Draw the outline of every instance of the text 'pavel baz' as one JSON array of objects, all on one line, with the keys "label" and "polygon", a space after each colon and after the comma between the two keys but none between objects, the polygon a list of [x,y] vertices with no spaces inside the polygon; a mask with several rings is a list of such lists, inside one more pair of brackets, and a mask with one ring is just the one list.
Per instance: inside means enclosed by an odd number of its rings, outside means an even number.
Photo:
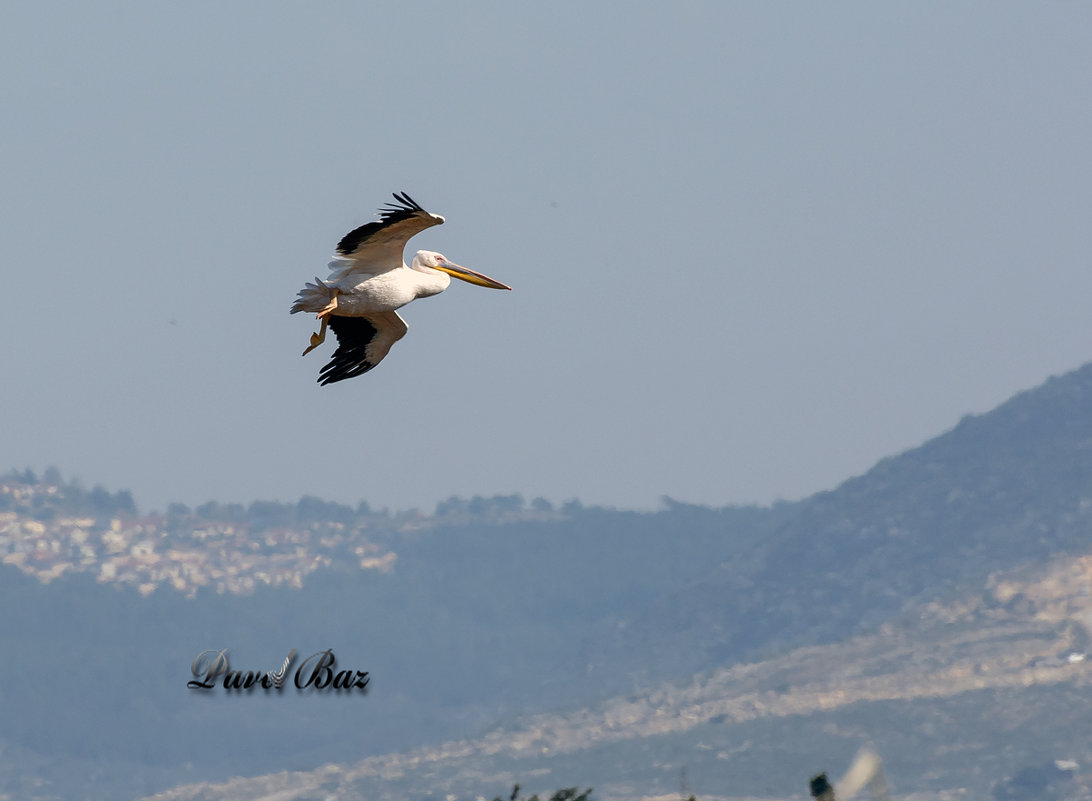
[{"label": "text 'pavel baz'", "polygon": [[[251,690],[257,688],[281,690],[291,664],[295,659],[296,650],[291,651],[277,671],[253,671],[231,670],[227,655],[227,649],[209,650],[199,653],[191,665],[191,672],[195,679],[188,682],[187,687],[194,689],[214,689],[222,676],[222,685],[225,690]],[[368,671],[350,670],[335,671],[336,658],[331,648],[315,653],[302,662],[295,672],[293,681],[298,690],[307,689],[349,691],[355,689],[365,691],[370,679]]]}]

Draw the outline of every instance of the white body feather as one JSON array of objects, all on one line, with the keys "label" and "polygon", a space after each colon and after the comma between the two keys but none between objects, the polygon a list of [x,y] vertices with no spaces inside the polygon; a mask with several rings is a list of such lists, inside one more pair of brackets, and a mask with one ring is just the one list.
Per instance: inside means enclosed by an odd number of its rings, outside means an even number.
[{"label": "white body feather", "polygon": [[362,316],[374,313],[396,310],[416,299],[441,293],[450,285],[451,277],[445,273],[425,268],[413,269],[404,265],[398,268],[377,273],[365,273],[347,268],[358,266],[349,260],[337,259],[330,263],[331,275],[327,280],[316,278],[314,283],[307,283],[292,308],[293,313],[300,311],[318,313],[330,302],[334,295],[334,289],[338,291],[338,314],[342,316]]}]

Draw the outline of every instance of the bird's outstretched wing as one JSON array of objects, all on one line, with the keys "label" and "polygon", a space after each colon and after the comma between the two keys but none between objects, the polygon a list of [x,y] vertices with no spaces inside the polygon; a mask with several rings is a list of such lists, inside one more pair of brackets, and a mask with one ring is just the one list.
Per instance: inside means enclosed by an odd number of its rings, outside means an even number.
[{"label": "bird's outstretched wing", "polygon": [[336,336],[339,344],[330,361],[321,369],[318,381],[323,385],[362,375],[376,366],[388,353],[392,345],[406,333],[408,327],[396,311],[370,314],[366,317],[329,316],[329,326]]},{"label": "bird's outstretched wing", "polygon": [[414,235],[427,228],[444,223],[444,217],[428,213],[404,192],[393,194],[397,203],[389,203],[380,209],[380,220],[363,225],[346,234],[337,246],[337,259],[330,264],[332,272],[329,280],[339,280],[351,273],[378,273],[401,267],[403,263],[403,251],[407,241]]}]

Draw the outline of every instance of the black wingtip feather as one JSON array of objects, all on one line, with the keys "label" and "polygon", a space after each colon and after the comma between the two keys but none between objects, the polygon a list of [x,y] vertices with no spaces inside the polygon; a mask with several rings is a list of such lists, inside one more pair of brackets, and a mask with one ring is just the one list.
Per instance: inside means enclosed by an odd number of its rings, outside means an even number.
[{"label": "black wingtip feather", "polygon": [[358,376],[372,369],[375,365],[367,360],[366,351],[368,345],[377,334],[375,327],[367,318],[331,316],[328,323],[337,338],[339,344],[331,360],[320,371],[318,381],[322,386]]},{"label": "black wingtip feather", "polygon": [[337,254],[342,255],[349,255],[362,245],[368,238],[386,226],[414,216],[419,213],[428,214],[425,210],[405,192],[391,194],[398,203],[387,203],[379,209],[380,221],[367,223],[355,229],[344,236],[337,246]]},{"label": "black wingtip feather", "polygon": [[402,203],[415,210],[423,211],[425,210],[404,191],[401,193],[393,193],[393,196]]},{"label": "black wingtip feather", "polygon": [[400,219],[418,212],[425,212],[425,210],[404,192],[402,193],[391,193],[397,202],[385,204],[380,210],[380,215],[382,220],[386,221],[390,218],[396,217]]}]

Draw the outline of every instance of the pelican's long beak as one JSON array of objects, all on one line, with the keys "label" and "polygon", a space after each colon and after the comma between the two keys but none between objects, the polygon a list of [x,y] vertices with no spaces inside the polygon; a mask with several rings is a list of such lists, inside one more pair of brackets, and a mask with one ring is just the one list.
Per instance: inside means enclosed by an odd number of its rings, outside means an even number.
[{"label": "pelican's long beak", "polygon": [[470,283],[489,288],[511,290],[511,287],[482,274],[454,263],[446,259],[441,259],[435,268],[445,272],[456,278]]}]

